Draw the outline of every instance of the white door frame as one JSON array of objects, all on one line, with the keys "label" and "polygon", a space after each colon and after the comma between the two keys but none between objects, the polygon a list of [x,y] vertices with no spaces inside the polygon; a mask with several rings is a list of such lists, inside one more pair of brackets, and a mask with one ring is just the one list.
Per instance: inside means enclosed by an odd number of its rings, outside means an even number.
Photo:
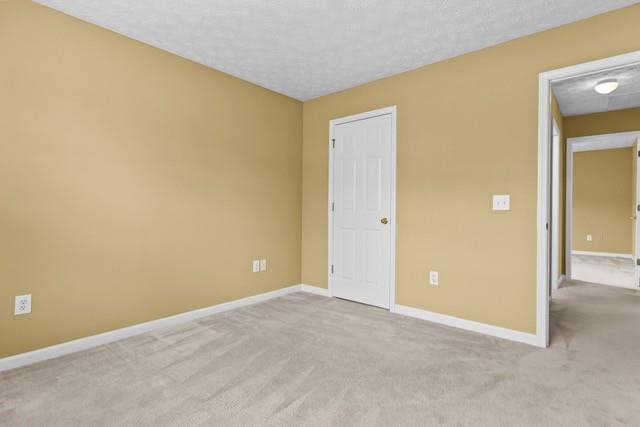
[{"label": "white door frame", "polygon": [[551,257],[551,286],[555,289],[559,289],[560,279],[560,266],[558,253],[560,252],[560,243],[561,239],[560,232],[560,188],[561,190],[560,181],[561,172],[560,155],[561,151],[560,130],[559,126],[555,118],[552,118],[552,172],[552,196],[553,200],[551,206],[552,210],[551,227],[552,256]]},{"label": "white door frame", "polygon": [[640,287],[640,267],[637,260],[640,258],[640,229],[638,217],[640,214],[638,207],[640,204],[640,135],[632,146],[635,151],[634,155],[636,176],[634,177],[635,181],[635,202],[633,219],[635,222],[635,246],[633,249],[632,254],[634,265],[634,270],[635,272],[634,277],[635,281],[634,285]]},{"label": "white door frame", "polygon": [[538,140],[538,174],[537,197],[537,217],[536,294],[536,335],[539,346],[547,347],[549,343],[549,285],[548,281],[550,252],[548,235],[550,191],[550,176],[549,153],[551,134],[551,83],[557,81],[612,68],[621,67],[633,64],[640,63],[640,50],[629,53],[581,64],[540,73],[539,78]]},{"label": "white door frame", "polygon": [[[572,280],[572,272],[571,265],[573,241],[573,160],[575,151],[586,151],[610,149],[632,147],[634,143],[640,136],[640,131],[633,131],[580,137],[568,138],[566,150],[566,198],[565,202],[566,210],[565,226],[566,230],[565,249],[565,276],[567,280]],[[628,254],[611,254],[611,256],[628,256]]]},{"label": "white door frame", "polygon": [[396,286],[396,236],[397,226],[396,203],[396,169],[397,147],[397,108],[395,105],[388,107],[382,108],[366,112],[330,120],[329,125],[329,173],[328,204],[328,284],[329,296],[333,296],[333,276],[332,272],[333,258],[333,211],[332,207],[334,192],[334,126],[341,124],[387,115],[391,115],[391,192],[390,196],[391,204],[391,211],[389,219],[390,231],[390,244],[389,293],[389,303],[390,311],[395,311]]}]

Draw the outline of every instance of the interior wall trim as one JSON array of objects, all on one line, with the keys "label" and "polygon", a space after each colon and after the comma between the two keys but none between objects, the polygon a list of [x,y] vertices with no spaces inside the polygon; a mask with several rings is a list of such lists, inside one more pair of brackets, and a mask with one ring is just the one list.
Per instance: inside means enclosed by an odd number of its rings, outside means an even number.
[{"label": "interior wall trim", "polygon": [[601,252],[583,251],[577,251],[576,250],[572,251],[573,256],[574,255],[585,255],[592,256],[609,257],[613,257],[629,259],[633,259],[633,258],[632,254],[618,253]]},{"label": "interior wall trim", "polygon": [[[325,297],[331,297],[329,289],[306,284],[299,284],[272,291],[171,316],[114,330],[11,356],[0,359],[0,372],[29,365],[103,345],[158,329],[173,326],[219,313],[266,301],[297,292],[305,292]],[[546,346],[536,335],[472,321],[401,305],[395,304],[392,308],[391,312],[465,330],[541,347]]]},{"label": "interior wall trim", "polygon": [[294,285],[288,287],[235,300],[158,319],[98,334],[19,354],[0,359],[0,372],[5,371],[51,359],[103,345],[161,328],[169,327],[215,314],[250,305],[266,301],[303,290],[309,292],[319,294],[318,288],[306,285]]},{"label": "interior wall trim", "polygon": [[442,314],[406,306],[396,304],[394,308],[393,312],[403,315],[429,321],[459,329],[480,333],[486,335],[491,336],[544,348],[547,341],[534,334],[517,331],[501,327],[478,322],[459,318]]},{"label": "interior wall trim", "polygon": [[300,284],[300,291],[327,297],[330,297],[329,289],[306,284]]}]

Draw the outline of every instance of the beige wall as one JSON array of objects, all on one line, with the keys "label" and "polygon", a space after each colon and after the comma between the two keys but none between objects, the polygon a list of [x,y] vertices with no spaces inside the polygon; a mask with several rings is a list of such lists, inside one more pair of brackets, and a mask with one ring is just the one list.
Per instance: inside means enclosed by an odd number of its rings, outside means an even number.
[{"label": "beige wall", "polygon": [[[640,49],[640,4],[459,57],[304,103],[302,282],[327,287],[327,231],[328,123],[330,119],[391,105],[398,105],[398,191],[397,303],[526,332],[535,332],[537,147],[538,73],[548,70]],[[511,194],[512,211],[492,212],[491,194]],[[440,286],[427,286],[428,270],[440,271]]]},{"label": "beige wall", "polygon": [[[632,193],[632,165],[629,159],[633,148],[621,148],[579,152],[574,153],[573,158],[573,250],[584,251],[632,254],[632,242],[630,208],[633,202]],[[587,241],[587,234],[592,235],[593,241]]]},{"label": "beige wall", "polygon": [[568,138],[621,132],[636,131],[640,130],[640,108],[635,108],[608,112],[568,117],[564,118],[565,126],[565,136]]},{"label": "beige wall", "polygon": [[[327,132],[329,119],[389,105],[398,105],[398,303],[527,332],[535,330],[535,255],[537,159],[537,81],[541,71],[640,49],[640,5],[535,35],[311,101],[304,104],[23,0],[0,1],[1,100],[0,104],[0,357],[298,283],[327,286]],[[13,317],[13,296],[32,292],[34,312],[29,316]],[[511,212],[491,212],[491,193],[512,194]],[[269,272],[250,274],[250,260],[268,258]],[[441,286],[429,287],[425,282],[428,270],[439,270]]]},{"label": "beige wall", "polygon": [[[301,175],[302,103],[26,1],[0,1],[0,326],[0,357],[6,356],[113,329],[300,283]],[[14,295],[33,294],[33,314],[13,317]],[[251,259],[267,258],[268,272],[251,274]]]}]

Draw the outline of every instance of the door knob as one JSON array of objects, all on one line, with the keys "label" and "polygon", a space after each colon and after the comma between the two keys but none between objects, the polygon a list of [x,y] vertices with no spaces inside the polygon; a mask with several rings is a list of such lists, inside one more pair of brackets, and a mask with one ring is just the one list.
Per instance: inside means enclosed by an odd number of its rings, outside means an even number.
[{"label": "door knob", "polygon": [[388,222],[388,218],[384,217],[386,218],[383,218],[380,220],[382,224],[387,224]]}]

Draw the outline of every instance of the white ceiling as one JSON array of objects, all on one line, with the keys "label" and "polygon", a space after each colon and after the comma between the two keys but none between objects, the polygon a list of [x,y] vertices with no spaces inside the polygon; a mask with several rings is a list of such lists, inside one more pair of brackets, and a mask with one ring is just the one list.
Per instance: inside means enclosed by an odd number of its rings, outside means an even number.
[{"label": "white ceiling", "polygon": [[547,29],[635,3],[639,0],[262,0],[35,0],[42,4],[149,44],[300,100],[306,100]]},{"label": "white ceiling", "polygon": [[[636,65],[595,73],[569,79],[553,84],[553,90],[559,104],[563,116],[571,116],[640,107],[640,63]],[[616,78],[619,82],[619,89],[608,95],[602,95],[595,92],[595,87],[598,82],[611,78]]]}]

